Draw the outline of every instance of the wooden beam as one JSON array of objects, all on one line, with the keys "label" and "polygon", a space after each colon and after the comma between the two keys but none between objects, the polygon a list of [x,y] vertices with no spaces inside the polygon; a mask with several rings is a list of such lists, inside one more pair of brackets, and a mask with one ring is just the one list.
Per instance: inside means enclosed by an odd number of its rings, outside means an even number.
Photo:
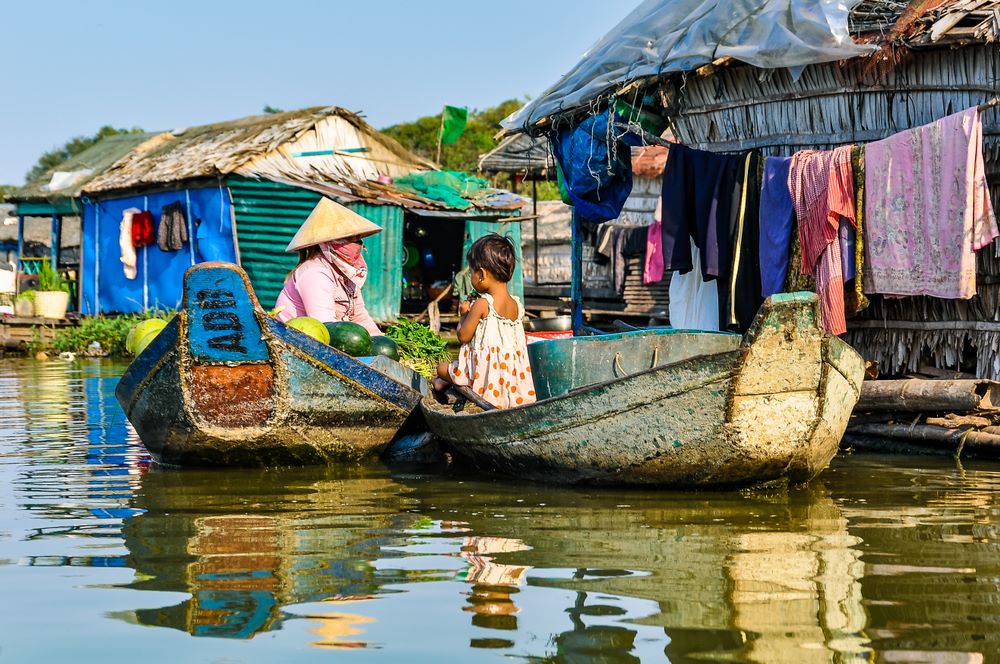
[{"label": "wooden beam", "polygon": [[848,323],[849,330],[867,329],[886,330],[942,331],[952,330],[990,332],[1000,332],[1000,322],[992,321],[911,321],[889,320],[884,321],[876,320],[855,320]]},{"label": "wooden beam", "polygon": [[584,231],[581,220],[577,216],[574,208],[571,213],[571,304],[574,336],[581,334],[583,327],[583,253]]}]

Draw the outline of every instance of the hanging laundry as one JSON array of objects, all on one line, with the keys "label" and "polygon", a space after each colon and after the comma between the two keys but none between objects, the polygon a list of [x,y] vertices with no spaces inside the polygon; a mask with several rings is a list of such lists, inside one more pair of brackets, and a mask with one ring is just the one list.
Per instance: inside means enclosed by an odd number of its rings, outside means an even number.
[{"label": "hanging laundry", "polygon": [[677,145],[669,147],[669,156],[664,170],[662,188],[662,240],[664,269],[684,273],[690,271],[693,266],[689,238],[693,238],[700,252],[702,276],[706,279],[721,277],[730,263],[732,251],[730,236],[725,230],[730,219],[737,173],[742,159],[737,155],[719,155]]},{"label": "hanging laundry", "polygon": [[848,313],[856,314],[869,306],[869,302],[863,292],[864,252],[864,228],[863,224],[865,163],[864,156],[864,146],[856,145],[851,152],[851,159],[855,199],[855,225],[857,230],[855,235],[854,260],[855,265],[853,287],[845,295],[845,308]]},{"label": "hanging laundry", "polygon": [[157,235],[157,244],[161,251],[168,252],[180,250],[189,239],[188,236],[187,221],[183,206],[178,201],[162,207],[161,217]]},{"label": "hanging laundry", "polygon": [[602,222],[618,218],[632,188],[631,148],[618,135],[611,111],[606,110],[600,114],[590,116],[574,127],[554,132],[550,137],[554,155],[561,169],[564,185],[573,203],[575,216],[586,226],[592,226]]},{"label": "hanging laundry", "polygon": [[647,228],[643,226],[628,226],[617,224],[609,223],[597,228],[598,242],[595,256],[602,256],[609,260],[613,287],[617,293],[622,294],[624,290],[628,259],[638,257],[645,259]]},{"label": "hanging laundry", "polygon": [[789,170],[789,185],[795,209],[802,253],[801,272],[816,276],[816,291],[820,297],[824,329],[831,334],[842,334],[846,332],[844,300],[844,282],[840,233],[842,219],[853,225],[854,221],[853,177],[850,158],[852,146],[845,146],[832,151],[805,151],[794,154]]},{"label": "hanging laundry", "polygon": [[137,248],[147,246],[152,244],[154,240],[154,226],[152,214],[148,211],[140,211],[132,216],[132,228],[131,230],[133,246]]},{"label": "hanging laundry", "polygon": [[790,246],[794,221],[794,208],[788,184],[789,169],[791,162],[791,157],[770,157],[765,160],[759,210],[760,241],[759,248],[759,259],[761,274],[761,297],[765,298],[773,294],[783,292],[785,279],[788,271]]},{"label": "hanging laundry", "polygon": [[983,155],[981,116],[975,107],[926,125],[868,145],[865,152],[865,223],[867,236],[865,277],[866,291],[892,295],[923,295],[953,299],[967,299],[976,294],[976,251],[992,242],[998,235],[997,222],[987,186]]},{"label": "hanging laundry", "polygon": [[693,239],[689,239],[693,269],[684,273],[675,273],[670,278],[668,312],[671,327],[678,329],[685,329],[715,331],[719,330],[719,315],[718,280],[707,281],[703,279],[700,263],[700,251]]},{"label": "hanging laundry", "polygon": [[827,246],[837,238],[839,224],[830,223],[828,195],[831,162],[833,158],[833,152],[827,151],[805,150],[793,155],[789,171],[789,188],[791,192],[796,215],[802,254],[801,270],[802,274],[814,274],[817,261]]},{"label": "hanging laundry", "polygon": [[120,224],[119,245],[124,274],[127,279],[135,279],[137,275],[137,258],[133,241],[133,217],[141,211],[136,208],[128,208],[123,211],[123,216]]},{"label": "hanging laundry", "polygon": [[647,227],[647,237],[646,258],[644,264],[643,283],[649,285],[663,280],[664,270],[662,238],[662,198],[658,198],[654,214],[654,222]]},{"label": "hanging laundry", "polygon": [[727,277],[720,285],[719,291],[720,313],[720,328],[743,332],[750,327],[762,302],[759,256],[759,216],[762,179],[762,161],[759,153],[749,152],[744,155],[737,174],[728,230],[732,251],[731,265],[726,266]]}]

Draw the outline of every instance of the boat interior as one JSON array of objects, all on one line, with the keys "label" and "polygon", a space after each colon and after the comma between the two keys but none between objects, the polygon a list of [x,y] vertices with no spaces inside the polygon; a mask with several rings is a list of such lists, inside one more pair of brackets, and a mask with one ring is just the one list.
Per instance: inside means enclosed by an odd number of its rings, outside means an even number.
[{"label": "boat interior", "polygon": [[654,328],[635,331],[540,341],[527,345],[538,400],[559,396],[579,388],[623,377],[657,367],[677,363],[694,357],[734,351],[740,346],[742,335],[718,332],[704,332],[666,328]]}]

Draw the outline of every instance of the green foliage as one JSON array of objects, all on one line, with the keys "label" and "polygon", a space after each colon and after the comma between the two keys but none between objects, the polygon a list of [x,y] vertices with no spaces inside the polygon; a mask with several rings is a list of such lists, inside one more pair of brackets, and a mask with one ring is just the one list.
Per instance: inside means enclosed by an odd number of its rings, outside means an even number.
[{"label": "green foliage", "polygon": [[274,114],[283,113],[285,110],[278,108],[274,107],[268,104],[263,107],[262,112],[265,114]]},{"label": "green foliage", "polygon": [[[479,110],[471,110],[465,132],[454,144],[442,146],[441,160],[443,169],[476,173],[480,156],[496,147],[497,143],[493,137],[500,129],[500,121],[524,105],[522,100],[510,99],[490,108]],[[440,115],[421,117],[413,122],[397,124],[381,131],[398,141],[407,149],[427,159],[435,160],[441,120]],[[538,200],[559,200],[558,186],[553,182],[537,182]],[[509,189],[513,186],[505,174],[494,174],[489,176],[491,186]],[[517,187],[520,194],[530,196],[530,182]]]},{"label": "green foliage", "polygon": [[[467,126],[461,137],[454,144],[442,146],[441,160],[443,169],[462,171],[472,173],[476,172],[480,155],[494,148],[497,144],[493,137],[500,129],[499,122],[508,115],[523,106],[522,100],[512,99],[503,102],[493,107],[481,110],[470,110]],[[404,147],[421,156],[431,160],[435,159],[441,122],[440,115],[421,117],[412,122],[395,125],[381,131],[400,142]]]},{"label": "green foliage", "polygon": [[14,185],[0,185],[0,201],[6,200],[18,187]]},{"label": "green foliage", "polygon": [[90,353],[91,343],[98,342],[102,348],[100,354],[107,354],[118,357],[126,357],[125,340],[132,327],[140,322],[149,318],[157,318],[168,320],[173,317],[173,312],[158,312],[145,315],[100,316],[82,318],[78,326],[60,328],[56,333],[52,346],[55,351],[85,354]]},{"label": "green foliage", "polygon": [[49,261],[43,261],[41,263],[38,275],[39,279],[39,285],[37,290],[46,292],[55,291],[70,292],[70,285],[57,270],[53,269]]},{"label": "green foliage", "polygon": [[73,137],[62,146],[46,152],[41,155],[36,163],[26,174],[26,180],[31,181],[37,179],[53,168],[89,148],[105,137],[121,134],[131,134],[142,133],[143,129],[136,127],[129,129],[112,127],[105,124],[93,136],[81,136]]}]

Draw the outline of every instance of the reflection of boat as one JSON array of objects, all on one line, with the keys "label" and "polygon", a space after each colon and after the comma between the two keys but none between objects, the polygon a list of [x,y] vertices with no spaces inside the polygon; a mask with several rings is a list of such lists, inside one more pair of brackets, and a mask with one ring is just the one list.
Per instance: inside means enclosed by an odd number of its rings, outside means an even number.
[{"label": "reflection of boat", "polygon": [[[232,470],[223,478],[216,472],[194,470],[151,472],[144,476],[134,506],[145,511],[122,525],[129,565],[137,571],[131,588],[189,594],[189,598],[168,607],[135,609],[125,618],[142,624],[171,627],[198,636],[245,638],[280,627],[283,607],[291,604],[367,598],[378,593],[383,584],[402,580],[387,573],[380,578],[368,562],[378,557],[385,533],[401,533],[416,517],[399,513],[402,487],[382,478],[327,479],[282,472],[280,480],[262,471]],[[265,506],[249,513],[244,510],[247,504]]]},{"label": "reflection of boat", "polygon": [[421,404],[431,430],[449,443],[452,452],[484,470],[544,481],[685,486],[741,485],[786,478],[796,483],[810,480],[832,460],[858,397],[863,376],[863,361],[851,347],[821,331],[817,296],[810,294],[776,295],[766,301],[746,336],[666,330],[654,330],[539,342],[529,347],[539,402],[524,407],[486,412],[466,401],[444,407],[428,397]]},{"label": "reflection of boat", "polygon": [[423,379],[397,363],[381,356],[364,361],[350,357],[267,316],[257,302],[245,273],[234,264],[206,263],[190,268],[185,276],[182,310],[125,372],[116,391],[119,401],[150,453],[161,463],[181,465],[277,465],[319,463],[375,456],[383,450],[419,403]]}]

